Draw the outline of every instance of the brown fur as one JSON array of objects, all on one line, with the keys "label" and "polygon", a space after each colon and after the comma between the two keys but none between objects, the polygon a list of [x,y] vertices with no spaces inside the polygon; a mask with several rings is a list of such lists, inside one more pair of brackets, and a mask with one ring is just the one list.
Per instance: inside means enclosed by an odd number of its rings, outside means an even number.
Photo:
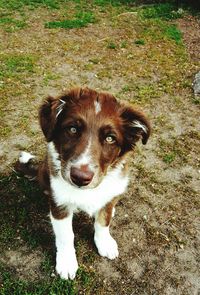
[{"label": "brown fur", "polygon": [[112,215],[113,209],[116,205],[120,198],[121,197],[115,197],[112,201],[108,203],[105,207],[100,210],[98,214],[97,221],[103,226],[109,226],[112,218]]},{"label": "brown fur", "polygon": [[[91,151],[94,164],[98,170],[98,179],[94,186],[99,184],[108,170],[113,168],[125,159],[126,159],[129,152],[133,151],[136,142],[141,138],[145,145],[150,134],[150,125],[148,120],[142,112],[116,100],[111,94],[99,92],[88,88],[75,88],[55,98],[49,96],[42,105],[39,112],[39,119],[42,130],[46,138],[47,142],[53,141],[60,158],[62,167],[64,167],[68,161],[79,156],[85,149],[88,143],[88,139],[92,136],[92,147]],[[49,157],[37,167],[30,164],[32,162],[25,164],[18,164],[18,169],[37,178],[42,188],[50,193],[50,185],[49,174],[56,176],[58,172],[54,166],[52,159]],[[110,221],[112,209],[116,202],[115,199],[99,212],[99,218],[107,225]],[[56,207],[52,200],[50,194],[50,206],[55,218],[64,218],[66,213],[65,209]],[[135,120],[140,121],[145,127],[147,131],[146,133],[141,129],[130,125]],[[105,142],[105,137],[113,134],[115,141],[111,144]],[[75,134],[70,133],[70,126],[76,126],[79,133]],[[101,111],[95,114],[95,102],[99,103],[101,107]],[[125,162],[123,172],[127,174],[127,165]],[[62,112],[58,113],[62,106]],[[64,179],[66,175],[62,175]],[[88,168],[84,167],[85,171]]]},{"label": "brown fur", "polygon": [[68,215],[68,213],[67,208],[60,206],[56,206],[56,205],[52,198],[50,196],[49,200],[50,210],[54,218],[60,220],[67,217]]},{"label": "brown fur", "polygon": [[[45,136],[48,141],[53,141],[60,156],[61,161],[61,165],[65,165],[69,159],[78,157],[85,149],[88,142],[89,137],[92,136],[92,153],[95,164],[99,165],[99,180],[106,174],[108,168],[113,166],[128,152],[133,150],[136,142],[141,138],[145,145],[150,134],[150,125],[143,113],[131,107],[117,101],[114,96],[107,93],[99,93],[88,88],[82,89],[78,88],[64,93],[56,98],[48,97],[41,107],[39,115],[41,127]],[[130,123],[136,119],[146,126],[147,134],[141,129],[132,127]],[[115,135],[116,141],[114,144],[104,144],[105,136],[110,133]],[[71,134],[68,130],[71,125],[79,128],[81,134]],[[101,111],[96,115],[94,108],[94,101],[101,103]],[[57,111],[64,100],[65,104],[61,112],[57,118]],[[49,167],[52,174],[57,173],[49,161]]]}]

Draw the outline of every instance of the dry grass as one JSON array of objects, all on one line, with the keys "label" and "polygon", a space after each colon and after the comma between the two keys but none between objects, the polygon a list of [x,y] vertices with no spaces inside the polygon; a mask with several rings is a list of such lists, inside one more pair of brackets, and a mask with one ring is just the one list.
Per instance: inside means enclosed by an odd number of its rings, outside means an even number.
[{"label": "dry grass", "polygon": [[[199,67],[199,55],[197,38],[199,38],[199,20],[184,12],[179,15],[166,7],[155,10],[131,6],[125,4],[107,1],[38,1],[27,6],[25,1],[0,1],[0,13],[4,20],[0,22],[1,47],[0,62],[0,109],[1,139],[0,143],[1,171],[0,187],[1,193],[0,215],[1,223],[0,244],[2,251],[0,259],[0,294],[156,294],[198,294],[200,289],[199,280],[199,226],[198,219],[200,206],[199,201],[199,177],[200,163],[199,152],[200,130],[198,105],[194,104],[194,98],[191,89],[192,77]],[[79,274],[74,282],[65,282],[56,277],[54,271],[54,250],[53,237],[46,209],[46,201],[36,185],[28,182],[12,172],[13,163],[21,149],[26,149],[41,157],[44,151],[44,142],[38,125],[37,114],[40,103],[47,94],[56,94],[64,88],[69,88],[77,85],[110,91],[120,99],[126,100],[143,108],[152,121],[153,134],[147,147],[138,146],[136,154],[131,166],[131,182],[129,190],[117,208],[117,214],[112,226],[112,231],[119,244],[120,256],[116,261],[108,261],[98,256],[92,240],[93,231],[92,222],[86,215],[78,215],[74,221],[76,237],[76,245],[80,267]],[[84,27],[68,29],[64,28],[47,28],[45,24],[54,21],[75,20],[78,13],[89,12],[95,22],[86,22]]]}]

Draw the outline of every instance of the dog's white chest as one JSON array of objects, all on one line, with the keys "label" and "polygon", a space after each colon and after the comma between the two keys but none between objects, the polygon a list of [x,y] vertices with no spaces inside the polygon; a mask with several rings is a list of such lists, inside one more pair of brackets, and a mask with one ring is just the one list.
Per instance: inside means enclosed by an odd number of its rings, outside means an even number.
[{"label": "dog's white chest", "polygon": [[96,188],[90,189],[84,188],[84,189],[76,187],[70,184],[63,179],[61,175],[57,176],[51,176],[50,178],[53,195],[55,201],[58,206],[69,206],[75,209],[79,209],[87,213],[92,216],[93,215],[115,197],[123,193],[127,187],[128,183],[128,176],[122,176],[120,168],[116,168],[106,176],[100,184]]}]

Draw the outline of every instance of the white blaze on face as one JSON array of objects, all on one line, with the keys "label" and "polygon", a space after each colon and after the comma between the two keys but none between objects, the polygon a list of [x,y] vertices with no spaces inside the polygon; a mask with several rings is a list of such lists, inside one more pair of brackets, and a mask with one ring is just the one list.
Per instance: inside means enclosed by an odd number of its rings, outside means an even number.
[{"label": "white blaze on face", "polygon": [[101,104],[97,101],[94,102],[95,109],[95,113],[98,114],[101,110]]},{"label": "white blaze on face", "polygon": [[84,165],[92,166],[91,148],[91,138],[90,138],[86,147],[82,154],[78,157],[79,158],[72,163],[77,167],[81,167],[79,166]]}]

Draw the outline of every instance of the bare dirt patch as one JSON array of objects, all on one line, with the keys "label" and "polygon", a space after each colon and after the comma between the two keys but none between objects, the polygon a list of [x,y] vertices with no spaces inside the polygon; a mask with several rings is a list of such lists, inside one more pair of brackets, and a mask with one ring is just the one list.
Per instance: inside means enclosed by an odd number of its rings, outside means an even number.
[{"label": "bare dirt patch", "polygon": [[25,247],[22,247],[17,250],[7,250],[4,254],[4,256],[0,258],[1,263],[2,263],[6,264],[9,269],[15,269],[15,273],[16,277],[22,280],[29,281],[35,281],[42,278],[41,277],[40,270],[42,262],[42,256],[40,252],[38,251],[31,251]]}]

